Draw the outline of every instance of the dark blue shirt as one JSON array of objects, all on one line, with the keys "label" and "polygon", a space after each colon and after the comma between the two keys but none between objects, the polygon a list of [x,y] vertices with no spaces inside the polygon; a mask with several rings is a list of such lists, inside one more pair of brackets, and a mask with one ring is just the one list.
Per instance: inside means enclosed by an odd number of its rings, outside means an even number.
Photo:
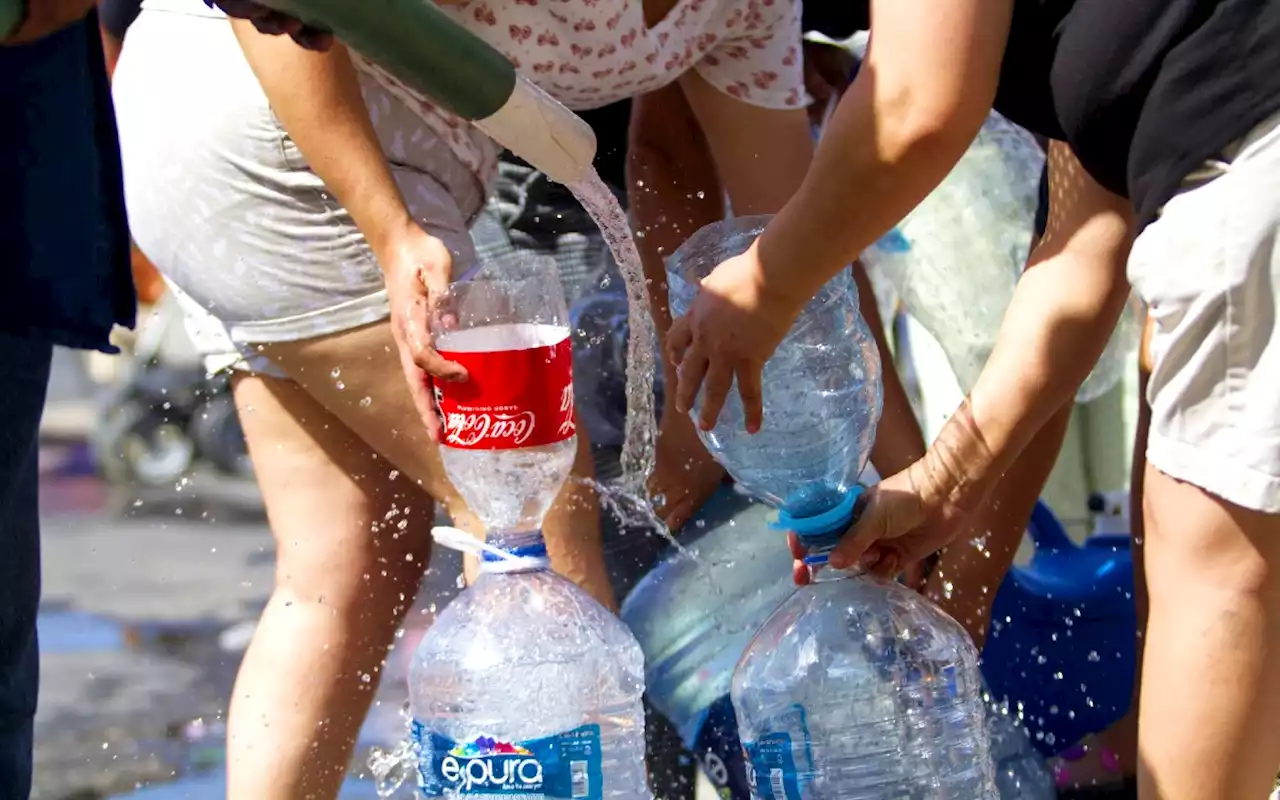
[{"label": "dark blue shirt", "polygon": [[72,347],[113,351],[108,339],[113,323],[132,327],[136,308],[130,268],[130,255],[118,143],[96,14],[82,22],[31,44],[0,48],[0,263],[4,264],[0,295],[0,331]]}]

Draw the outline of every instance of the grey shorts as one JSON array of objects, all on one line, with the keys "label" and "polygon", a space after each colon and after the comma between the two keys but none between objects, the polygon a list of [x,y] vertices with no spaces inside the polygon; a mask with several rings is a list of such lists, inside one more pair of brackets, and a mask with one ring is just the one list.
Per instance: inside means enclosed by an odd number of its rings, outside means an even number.
[{"label": "grey shorts", "polygon": [[[279,375],[255,350],[258,344],[306,339],[359,327],[388,317],[383,278],[371,250],[349,214],[326,189],[274,115],[225,18],[203,12],[203,4],[194,1],[192,14],[146,8],[132,27],[113,82],[130,222],[135,240],[162,273],[189,314],[191,335],[212,366],[241,366]],[[484,185],[420,121],[416,114],[370,79],[362,79],[365,102],[400,189],[414,217],[453,251],[456,271],[468,268],[476,258],[467,226],[484,204]]]},{"label": "grey shorts", "polygon": [[1280,514],[1280,281],[1280,114],[1261,125],[1223,157],[1205,165],[1135,241],[1127,272],[1134,289],[1147,304],[1152,326],[1150,348],[1153,366],[1147,392],[1152,412],[1147,458],[1159,470],[1245,508]]}]

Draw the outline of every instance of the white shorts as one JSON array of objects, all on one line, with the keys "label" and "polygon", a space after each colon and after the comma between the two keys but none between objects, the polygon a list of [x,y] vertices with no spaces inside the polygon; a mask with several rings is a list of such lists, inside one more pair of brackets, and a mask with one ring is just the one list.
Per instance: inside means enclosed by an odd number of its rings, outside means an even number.
[{"label": "white shorts", "polygon": [[1150,348],[1153,365],[1148,391],[1152,414],[1147,457],[1152,465],[1174,478],[1191,483],[1236,505],[1269,513],[1280,513],[1280,280],[1280,115],[1276,115],[1184,183],[1184,188],[1135,242],[1127,271],[1132,285],[1147,305],[1153,325]]},{"label": "white shorts", "polygon": [[[167,280],[189,316],[191,336],[211,367],[235,366],[282,376],[257,353],[255,345],[311,338],[367,325],[389,316],[383,278],[371,251],[351,217],[324,186],[280,124],[246,60],[227,19],[191,0],[189,14],[147,7],[131,27],[113,82],[131,230],[135,240]],[[484,186],[408,108],[371,79],[361,78],[365,102],[404,199],[415,218],[454,253],[455,269],[466,269],[476,259],[468,225],[484,204]]]}]

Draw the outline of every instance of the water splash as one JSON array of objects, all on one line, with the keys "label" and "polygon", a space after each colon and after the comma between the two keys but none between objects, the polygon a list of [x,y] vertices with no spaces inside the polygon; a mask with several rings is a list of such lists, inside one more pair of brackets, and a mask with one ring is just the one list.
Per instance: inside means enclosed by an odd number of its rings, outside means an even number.
[{"label": "water splash", "polygon": [[613,515],[620,525],[625,528],[646,528],[654,531],[683,556],[694,559],[692,553],[682,546],[665,523],[658,515],[653,505],[645,495],[629,490],[625,482],[621,485],[604,483],[595,479],[573,476],[569,480],[593,489],[606,510]]},{"label": "water splash", "polygon": [[372,748],[368,757],[367,764],[379,798],[387,799],[393,797],[406,782],[411,782],[418,763],[417,753],[409,734],[411,722],[411,714],[407,701],[399,710],[403,723],[404,734],[395,746],[389,749],[378,747]]},{"label": "water splash", "polygon": [[[624,443],[621,457],[623,490],[645,496],[646,479],[653,469],[656,419],[653,386],[656,332],[649,308],[649,294],[641,260],[633,239],[628,218],[617,199],[593,169],[586,177],[566,186],[600,228],[604,240],[617,262],[625,285],[628,302],[629,337],[627,346],[626,393],[627,410]],[[659,524],[659,531],[666,531],[665,526]]]}]

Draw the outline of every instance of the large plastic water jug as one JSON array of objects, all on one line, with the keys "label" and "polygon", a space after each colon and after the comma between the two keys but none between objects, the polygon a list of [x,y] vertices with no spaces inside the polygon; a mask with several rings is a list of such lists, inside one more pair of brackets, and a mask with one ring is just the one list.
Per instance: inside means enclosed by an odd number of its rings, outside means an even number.
[{"label": "large plastic water jug", "polygon": [[[822,568],[812,584],[792,593],[753,637],[734,671],[730,695],[745,755],[750,795],[767,800],[910,797],[914,800],[998,798],[975,647],[959,624],[917,593],[897,583]],[[746,489],[780,509],[779,526],[796,532],[809,551],[808,562],[818,569],[853,519],[862,490],[856,482],[867,461],[881,409],[879,354],[858,309],[856,289],[847,271],[833,279],[811,300],[764,369],[764,426],[758,435],[745,433],[740,399],[733,392],[715,429],[703,436],[709,450]],[[763,218],[742,218],[703,228],[673,255],[668,266],[673,313],[682,313],[705,275],[720,262],[745,250],[764,225]]]},{"label": "large plastic water jug", "polygon": [[1127,713],[1133,691],[1136,625],[1131,540],[1127,533],[1097,533],[1081,545],[1073,543],[1052,511],[1041,502],[1033,513],[1028,530],[1037,550],[1028,566],[1014,566],[1000,588],[994,601],[991,624],[983,654],[983,672],[992,694],[1019,711],[1039,750],[1046,755],[1056,755],[1087,735],[1104,730]]},{"label": "large plastic water jug", "polygon": [[733,668],[760,625],[792,592],[790,553],[779,545],[779,533],[770,528],[771,508],[726,486],[717,492],[680,532],[681,549],[673,549],[639,582],[622,604],[621,617],[635,634],[645,654],[645,677],[649,700],[677,729],[686,747],[699,759],[704,771],[722,797],[743,800],[749,796],[741,745],[729,696]]}]

